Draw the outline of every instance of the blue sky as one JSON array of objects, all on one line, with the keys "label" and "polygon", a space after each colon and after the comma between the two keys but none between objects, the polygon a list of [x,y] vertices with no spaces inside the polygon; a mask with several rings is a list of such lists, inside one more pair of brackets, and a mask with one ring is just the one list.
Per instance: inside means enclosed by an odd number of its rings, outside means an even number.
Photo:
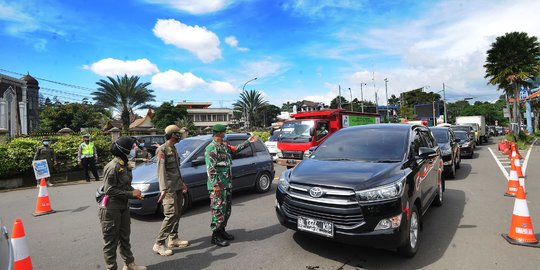
[{"label": "blue sky", "polygon": [[[537,17],[540,1],[385,1],[339,0],[316,1],[304,0],[136,0],[128,1],[92,0],[70,0],[12,1],[0,0],[0,69],[21,73],[28,72],[35,77],[95,89],[95,82],[108,76],[127,74],[140,76],[142,82],[150,82],[159,104],[164,101],[209,101],[216,107],[229,107],[238,97],[245,82],[256,77],[246,88],[260,90],[271,104],[280,106],[285,102],[305,99],[328,103],[337,95],[341,85],[343,97],[350,99],[349,87],[354,98],[360,98],[362,82],[364,99],[374,101],[378,91],[379,104],[384,104],[385,87],[384,78],[388,78],[388,96],[421,87],[434,92],[440,91],[445,82],[447,100],[452,101],[472,96],[479,100],[495,100],[500,94],[494,86],[486,85],[483,66],[486,51],[497,36],[513,31],[523,31],[536,36],[540,35]],[[80,101],[83,96],[89,96],[90,91],[40,80],[44,97],[60,96],[61,100]],[[0,70],[0,72],[15,77],[19,75]]]}]

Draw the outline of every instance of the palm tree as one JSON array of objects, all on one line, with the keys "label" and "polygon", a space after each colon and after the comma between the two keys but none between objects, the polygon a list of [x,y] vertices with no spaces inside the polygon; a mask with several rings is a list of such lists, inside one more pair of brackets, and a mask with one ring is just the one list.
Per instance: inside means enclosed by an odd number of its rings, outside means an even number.
[{"label": "palm tree", "polygon": [[155,101],[155,96],[151,93],[154,91],[147,88],[150,83],[141,83],[137,82],[141,79],[137,76],[129,76],[125,75],[122,77],[117,76],[115,79],[107,75],[108,81],[103,79],[95,83],[100,86],[97,90],[91,93],[94,97],[96,104],[112,109],[120,113],[124,132],[129,132],[130,116],[133,115],[134,110],[148,108],[148,102]]},{"label": "palm tree", "polygon": [[[514,103],[513,108],[513,115],[514,122],[519,123],[519,89],[521,85],[526,85],[528,80],[538,76],[540,65],[540,45],[536,36],[529,37],[527,33],[523,32],[512,32],[496,38],[496,41],[491,44],[491,48],[487,52],[487,58],[484,67],[486,70],[485,78],[489,79],[489,84],[498,85],[498,89],[502,89],[507,95],[513,90]],[[519,131],[519,125],[514,125],[514,131],[516,135]]]},{"label": "palm tree", "polygon": [[189,116],[184,116],[184,117],[177,119],[177,121],[175,123],[178,127],[183,128],[189,132],[188,134],[196,134],[197,130],[192,120]]},{"label": "palm tree", "polygon": [[256,90],[248,90],[250,91],[245,91],[240,94],[240,99],[233,104],[235,110],[242,111],[247,121],[247,128],[249,131],[250,127],[251,120],[253,113],[263,106],[269,104],[262,98],[262,93]]}]

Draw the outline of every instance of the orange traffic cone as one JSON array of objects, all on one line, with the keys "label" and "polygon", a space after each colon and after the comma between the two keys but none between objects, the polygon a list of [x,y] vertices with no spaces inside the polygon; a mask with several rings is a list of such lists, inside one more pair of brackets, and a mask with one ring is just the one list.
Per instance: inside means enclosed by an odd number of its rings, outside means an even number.
[{"label": "orange traffic cone", "polygon": [[515,169],[517,173],[518,177],[523,178],[524,176],[523,172],[522,171],[521,162],[520,164],[520,159],[516,157],[516,158],[513,159]]},{"label": "orange traffic cone", "polygon": [[30,255],[28,250],[28,246],[26,241],[23,223],[21,219],[17,219],[13,226],[13,230],[12,237],[11,241],[14,253],[14,270],[32,270],[32,263]]},{"label": "orange traffic cone", "polygon": [[42,178],[40,183],[40,187],[35,211],[33,214],[34,216],[38,216],[53,213],[55,212],[51,207],[48,194],[46,182],[45,178]]},{"label": "orange traffic cone", "polygon": [[517,193],[515,201],[510,229],[508,234],[502,234],[503,238],[507,240],[510,244],[527,246],[534,247],[540,247],[540,246],[534,232],[529,212],[525,193],[522,187],[520,186]]},{"label": "orange traffic cone", "polygon": [[520,184],[518,176],[516,171],[515,170],[511,170],[510,172],[510,176],[508,182],[507,192],[503,195],[512,197],[516,196],[518,189],[519,186],[520,188]]}]

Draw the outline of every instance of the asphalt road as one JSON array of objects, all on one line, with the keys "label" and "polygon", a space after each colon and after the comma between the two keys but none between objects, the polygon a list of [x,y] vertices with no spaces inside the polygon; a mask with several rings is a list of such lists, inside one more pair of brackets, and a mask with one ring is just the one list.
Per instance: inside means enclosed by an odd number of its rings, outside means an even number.
[{"label": "asphalt road", "polygon": [[[501,233],[508,233],[515,199],[502,196],[507,187],[505,178],[487,147],[491,147],[496,153],[496,143],[478,146],[474,159],[463,159],[455,180],[447,180],[444,205],[439,208],[433,207],[425,214],[419,253],[412,259],[403,258],[391,251],[341,244],[285,229],[277,221],[274,210],[276,179],[270,192],[260,195],[249,191],[235,193],[233,197],[233,213],[227,229],[237,237],[229,247],[217,248],[209,243],[209,201],[198,203],[180,220],[182,238],[192,241],[190,247],[175,250],[175,254],[169,257],[161,257],[152,253],[151,249],[161,223],[161,217],[132,217],[132,248],[137,262],[146,265],[151,269],[306,269],[310,270],[339,269],[540,269],[538,257],[540,249],[510,245],[501,237]],[[59,212],[35,218],[31,215],[36,205],[37,189],[27,189],[0,193],[0,217],[10,229],[16,217],[23,220],[34,269],[104,269],[101,232],[99,227],[94,192],[100,183],[92,182],[48,188],[52,207]],[[534,227],[540,231],[540,142],[532,151],[526,173],[527,200]]]}]

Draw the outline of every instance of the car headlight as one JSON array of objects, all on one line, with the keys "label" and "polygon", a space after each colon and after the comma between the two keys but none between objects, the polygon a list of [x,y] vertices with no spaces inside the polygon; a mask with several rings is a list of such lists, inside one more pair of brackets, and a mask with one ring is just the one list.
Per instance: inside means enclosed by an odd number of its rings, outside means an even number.
[{"label": "car headlight", "polygon": [[281,175],[278,182],[278,188],[282,190],[284,192],[288,192],[289,186],[289,180],[286,174],[289,171],[284,171]]},{"label": "car headlight", "polygon": [[141,183],[137,184],[132,184],[132,187],[135,189],[137,189],[141,191],[141,192],[145,192],[149,190],[150,186],[150,184],[146,184]]},{"label": "car headlight", "polygon": [[467,142],[463,144],[462,147],[468,147],[471,145],[469,144],[471,143]]},{"label": "car headlight", "polygon": [[403,194],[405,179],[405,177],[391,184],[371,189],[356,192],[357,198],[360,203],[383,201],[394,199],[399,197]]}]

